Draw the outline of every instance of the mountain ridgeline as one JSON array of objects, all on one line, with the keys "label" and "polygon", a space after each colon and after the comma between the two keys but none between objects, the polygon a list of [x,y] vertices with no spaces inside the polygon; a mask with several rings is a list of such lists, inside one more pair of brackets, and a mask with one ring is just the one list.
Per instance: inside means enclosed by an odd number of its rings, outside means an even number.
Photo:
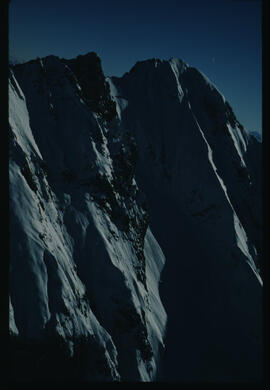
[{"label": "mountain ridgeline", "polygon": [[188,381],[254,382],[262,379],[262,210],[261,143],[240,124],[227,100],[201,72],[178,59],[163,60],[155,59],[139,62],[121,77],[105,77],[98,56],[93,52],[70,60],[50,56],[9,67],[9,99],[10,277],[9,311],[11,379],[17,381]]}]

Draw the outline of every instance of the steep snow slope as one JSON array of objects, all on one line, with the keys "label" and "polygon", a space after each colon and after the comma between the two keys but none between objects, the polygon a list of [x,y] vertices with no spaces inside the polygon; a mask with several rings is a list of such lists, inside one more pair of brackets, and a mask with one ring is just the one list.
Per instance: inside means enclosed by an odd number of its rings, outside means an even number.
[{"label": "steep snow slope", "polygon": [[[165,261],[162,251],[148,227],[146,213],[137,198],[138,188],[133,176],[131,155],[132,141],[123,131],[116,140],[113,127],[110,131],[103,118],[88,108],[76,78],[67,66],[56,57],[51,56],[39,61],[33,61],[15,69],[20,86],[14,75],[10,76],[10,222],[10,245],[11,259],[10,266],[11,330],[17,335],[12,343],[14,360],[12,366],[19,379],[33,379],[46,375],[49,379],[110,380],[150,380],[155,377],[165,328],[166,316],[158,294],[159,276]],[[131,168],[126,178],[121,177],[126,173],[125,164],[130,164]],[[27,355],[28,363],[24,363],[20,351]],[[34,361],[40,362],[38,370],[33,370]],[[58,357],[60,353],[63,368],[59,366]],[[52,339],[50,350],[45,346]],[[126,136],[125,146],[121,144]]]},{"label": "steep snow slope", "polygon": [[261,250],[260,231],[261,212],[260,205],[260,179],[251,178],[255,170],[261,166],[249,157],[249,152],[254,141],[237,121],[225,99],[206,77],[180,60],[165,61],[153,59],[136,64],[131,71],[120,78],[110,78],[111,88],[123,126],[131,131],[139,146],[136,179],[146,194],[149,210],[150,226],[166,257],[166,265],[162,275],[161,296],[168,318],[164,371],[161,380],[255,380],[261,377],[262,319],[262,304],[261,300],[262,282],[259,274],[257,253]]},{"label": "steep snow slope", "polygon": [[179,59],[163,60],[156,59],[140,62],[121,78],[105,78],[98,57],[93,53],[70,61],[51,56],[13,67],[10,78],[10,253],[10,331],[12,335],[12,374],[21,380],[45,377],[51,379],[169,381],[251,381],[260,379],[262,374],[262,282],[259,270],[261,251],[261,146],[254,137],[249,135],[235,117],[227,101],[205,76]]}]

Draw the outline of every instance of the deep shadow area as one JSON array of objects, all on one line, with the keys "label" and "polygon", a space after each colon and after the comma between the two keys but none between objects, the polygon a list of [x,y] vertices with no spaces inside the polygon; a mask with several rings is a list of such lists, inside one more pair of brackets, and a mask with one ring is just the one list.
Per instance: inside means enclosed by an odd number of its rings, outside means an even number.
[{"label": "deep shadow area", "polygon": [[165,353],[158,380],[162,381],[209,382],[249,382],[260,381],[262,377],[262,364],[260,350],[257,343],[252,341],[243,330],[243,326],[230,303],[225,291],[224,280],[219,276],[218,259],[211,258],[211,253],[205,253],[205,249],[200,242],[200,238],[188,222],[184,214],[180,212],[175,204],[164,196],[155,194],[149,189],[148,195],[149,203],[150,226],[166,257],[166,263],[161,275],[160,292],[161,299],[168,317],[167,331],[165,341]]}]

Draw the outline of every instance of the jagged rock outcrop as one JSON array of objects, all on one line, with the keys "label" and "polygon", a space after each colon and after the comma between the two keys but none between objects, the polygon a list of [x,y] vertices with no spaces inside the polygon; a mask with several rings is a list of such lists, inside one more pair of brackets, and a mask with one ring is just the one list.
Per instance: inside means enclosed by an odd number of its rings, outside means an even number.
[{"label": "jagged rock outcrop", "polygon": [[11,374],[19,380],[33,379],[96,381],[172,381],[252,381],[261,379],[262,361],[262,282],[259,269],[261,265],[261,144],[240,125],[227,101],[209,80],[196,69],[177,59],[167,61],[155,59],[139,62],[121,78],[104,76],[98,56],[93,52],[70,61],[51,56],[11,67],[10,74],[9,120],[10,150],[10,324],[12,355]]},{"label": "jagged rock outcrop", "polygon": [[92,111],[101,114],[104,119],[111,120],[116,116],[115,102],[110,97],[109,85],[106,81],[101,65],[100,59],[95,52],[91,52],[83,56],[79,55],[76,59],[67,60],[62,58],[62,62],[68,66],[76,77],[81,89],[81,94],[84,100]]}]

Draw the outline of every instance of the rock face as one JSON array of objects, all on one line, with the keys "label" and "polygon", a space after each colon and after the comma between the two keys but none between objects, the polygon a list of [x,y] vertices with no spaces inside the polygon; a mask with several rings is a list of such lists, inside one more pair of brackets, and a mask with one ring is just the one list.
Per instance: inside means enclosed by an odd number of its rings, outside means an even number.
[{"label": "rock face", "polygon": [[262,282],[259,269],[261,265],[261,144],[240,125],[227,101],[206,77],[180,60],[174,59],[166,61],[156,59],[140,62],[121,78],[105,78],[100,61],[94,52],[70,61],[51,56],[14,66],[10,71],[9,119],[10,149],[10,320],[12,377],[18,380],[133,381],[249,381],[260,380],[262,375]]}]

